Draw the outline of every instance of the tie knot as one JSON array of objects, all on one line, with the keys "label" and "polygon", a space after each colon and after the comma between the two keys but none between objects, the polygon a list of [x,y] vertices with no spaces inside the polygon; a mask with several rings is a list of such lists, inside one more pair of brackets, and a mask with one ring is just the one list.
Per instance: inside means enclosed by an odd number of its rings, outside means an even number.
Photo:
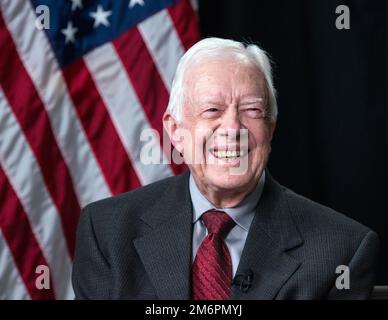
[{"label": "tie knot", "polygon": [[230,230],[234,227],[235,223],[234,221],[229,215],[222,211],[211,210],[203,214],[202,217],[209,234],[213,234],[222,238],[226,236]]}]

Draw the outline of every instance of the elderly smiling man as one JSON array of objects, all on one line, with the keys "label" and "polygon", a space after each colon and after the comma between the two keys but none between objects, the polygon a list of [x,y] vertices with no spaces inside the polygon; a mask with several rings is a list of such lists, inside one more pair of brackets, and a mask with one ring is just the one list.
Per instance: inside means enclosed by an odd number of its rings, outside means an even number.
[{"label": "elderly smiling man", "polygon": [[83,211],[77,235],[77,245],[73,273],[73,282],[76,298],[83,299],[368,299],[373,286],[375,266],[379,242],[375,232],[335,211],[307,199],[282,186],[272,178],[266,168],[277,117],[277,107],[269,60],[265,53],[255,45],[245,46],[238,42],[210,37],[197,43],[181,58],[173,84],[169,105],[163,117],[163,124],[174,146],[183,156],[190,170],[181,175],[165,179],[133,191],[88,205]]}]

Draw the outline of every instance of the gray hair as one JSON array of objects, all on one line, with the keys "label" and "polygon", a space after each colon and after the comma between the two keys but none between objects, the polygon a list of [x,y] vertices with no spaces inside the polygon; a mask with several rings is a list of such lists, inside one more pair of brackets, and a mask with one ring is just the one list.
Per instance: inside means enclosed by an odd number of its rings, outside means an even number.
[{"label": "gray hair", "polygon": [[201,40],[191,47],[182,57],[178,65],[172,85],[169,102],[166,110],[171,113],[179,123],[182,119],[182,110],[185,98],[185,87],[184,80],[185,74],[189,67],[193,67],[194,64],[207,58],[215,58],[232,57],[238,60],[251,63],[259,68],[262,72],[266,81],[267,89],[269,94],[268,101],[269,114],[272,120],[276,120],[278,112],[276,97],[276,91],[273,84],[272,70],[270,60],[266,52],[256,45],[252,44],[245,46],[243,43],[227,39],[217,38],[212,37]]}]

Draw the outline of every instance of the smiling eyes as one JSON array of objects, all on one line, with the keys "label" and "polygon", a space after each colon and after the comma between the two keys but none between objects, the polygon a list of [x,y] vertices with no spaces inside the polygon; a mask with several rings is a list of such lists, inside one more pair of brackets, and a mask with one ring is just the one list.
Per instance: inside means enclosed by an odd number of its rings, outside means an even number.
[{"label": "smiling eyes", "polygon": [[[248,118],[261,119],[266,117],[266,113],[264,109],[263,108],[255,107],[243,107],[239,109],[239,111],[240,115],[248,117]],[[222,115],[225,111],[226,110],[220,107],[209,107],[202,112],[202,116],[207,119],[215,119],[222,116]]]},{"label": "smiling eyes", "polygon": [[204,111],[207,112],[216,112],[221,111],[219,109],[215,108],[210,108]]}]

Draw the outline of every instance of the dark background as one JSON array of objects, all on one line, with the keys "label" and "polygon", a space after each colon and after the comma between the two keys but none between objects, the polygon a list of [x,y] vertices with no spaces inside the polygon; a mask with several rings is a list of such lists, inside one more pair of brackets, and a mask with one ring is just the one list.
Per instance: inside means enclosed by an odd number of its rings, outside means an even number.
[{"label": "dark background", "polygon": [[[362,0],[349,1],[321,0],[302,1],[294,0],[250,0],[233,1],[199,0],[200,29],[202,37],[215,36],[256,43],[269,53],[274,63],[274,80],[278,93],[279,116],[269,166],[272,175],[280,182],[293,190],[349,216],[378,232],[382,244],[380,267],[377,283],[388,285],[388,111],[388,0]],[[350,8],[350,30],[338,30],[334,24],[338,16],[335,12],[336,7],[343,4]]]}]

